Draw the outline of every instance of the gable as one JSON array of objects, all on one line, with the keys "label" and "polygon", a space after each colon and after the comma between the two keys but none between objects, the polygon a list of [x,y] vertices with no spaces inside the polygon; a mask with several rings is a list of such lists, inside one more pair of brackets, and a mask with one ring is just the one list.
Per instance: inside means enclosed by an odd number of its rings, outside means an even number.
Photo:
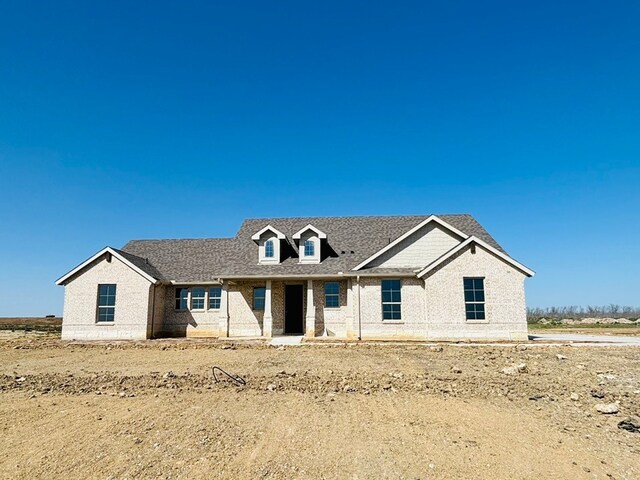
[{"label": "gable", "polygon": [[422,268],[429,264],[446,253],[457,245],[462,241],[462,237],[452,232],[447,230],[435,222],[432,222],[405,238],[365,266],[365,268],[373,267],[394,268]]},{"label": "gable", "polygon": [[108,247],[104,248],[93,256],[70,271],[55,282],[58,285],[65,285],[78,276],[85,273],[103,260],[109,265],[115,260],[121,263],[132,271],[143,277],[148,281],[155,284],[160,281],[154,277],[147,270],[154,272],[154,268],[147,264],[145,260],[124,252]]},{"label": "gable", "polygon": [[422,278],[427,276],[447,265],[463,254],[469,251],[474,255],[481,251],[485,252],[496,260],[511,268],[519,271],[528,277],[534,276],[535,272],[504,253],[500,251],[483,241],[473,236],[470,237],[430,264],[418,273],[418,277]]}]

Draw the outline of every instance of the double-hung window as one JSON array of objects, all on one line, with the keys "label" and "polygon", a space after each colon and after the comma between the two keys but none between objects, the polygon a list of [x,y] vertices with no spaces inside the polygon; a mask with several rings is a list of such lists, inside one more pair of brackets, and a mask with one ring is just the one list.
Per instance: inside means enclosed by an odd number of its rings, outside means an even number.
[{"label": "double-hung window", "polygon": [[205,307],[205,288],[198,287],[192,289],[191,298],[191,310],[203,310]]},{"label": "double-hung window", "polygon": [[188,288],[175,288],[175,310],[188,310]]},{"label": "double-hung window", "polygon": [[340,286],[339,282],[325,282],[325,306],[328,308],[336,308],[340,307]]},{"label": "double-hung window", "polygon": [[265,287],[254,287],[253,292],[253,310],[265,310],[265,295],[266,291]]},{"label": "double-hung window", "polygon": [[383,320],[401,320],[401,281],[397,278],[392,280],[382,280],[381,284],[382,290],[382,306]]},{"label": "double-hung window", "polygon": [[113,322],[115,317],[116,284],[99,284],[98,289],[97,322]]},{"label": "double-hung window", "polygon": [[222,287],[213,287],[209,289],[209,309],[220,309],[222,292]]},{"label": "double-hung window", "polygon": [[465,306],[466,320],[485,320],[485,303],[484,282],[484,278],[478,277],[467,277],[463,279]]}]

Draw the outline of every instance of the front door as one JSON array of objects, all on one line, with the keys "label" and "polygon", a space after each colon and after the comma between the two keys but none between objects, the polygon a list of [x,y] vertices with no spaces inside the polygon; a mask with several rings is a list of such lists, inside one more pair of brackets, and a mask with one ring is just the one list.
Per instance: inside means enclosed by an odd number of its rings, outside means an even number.
[{"label": "front door", "polygon": [[296,334],[300,335],[304,333],[303,326],[303,285],[285,285],[285,310],[284,333],[287,334]]}]

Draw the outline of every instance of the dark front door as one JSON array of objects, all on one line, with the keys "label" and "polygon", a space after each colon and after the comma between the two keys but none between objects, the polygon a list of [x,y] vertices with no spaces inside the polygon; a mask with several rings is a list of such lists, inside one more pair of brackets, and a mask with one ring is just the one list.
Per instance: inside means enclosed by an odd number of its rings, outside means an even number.
[{"label": "dark front door", "polygon": [[284,334],[303,334],[303,285],[285,285],[285,311]]}]

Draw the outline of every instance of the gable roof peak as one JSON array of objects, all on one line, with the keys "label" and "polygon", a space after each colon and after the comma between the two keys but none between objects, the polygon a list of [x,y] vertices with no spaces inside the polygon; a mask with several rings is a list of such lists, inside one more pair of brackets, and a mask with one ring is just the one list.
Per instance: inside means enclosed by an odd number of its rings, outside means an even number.
[{"label": "gable roof peak", "polygon": [[293,234],[292,238],[295,240],[299,240],[300,239],[302,234],[309,230],[311,230],[316,233],[317,237],[321,239],[325,239],[327,238],[327,234],[323,232],[309,223],[304,227]]},{"label": "gable roof peak", "polygon": [[286,236],[281,232],[273,227],[273,226],[269,224],[254,234],[252,235],[251,239],[254,241],[258,241],[263,234],[268,231],[270,231],[275,234],[278,239],[281,240],[286,238]]}]

